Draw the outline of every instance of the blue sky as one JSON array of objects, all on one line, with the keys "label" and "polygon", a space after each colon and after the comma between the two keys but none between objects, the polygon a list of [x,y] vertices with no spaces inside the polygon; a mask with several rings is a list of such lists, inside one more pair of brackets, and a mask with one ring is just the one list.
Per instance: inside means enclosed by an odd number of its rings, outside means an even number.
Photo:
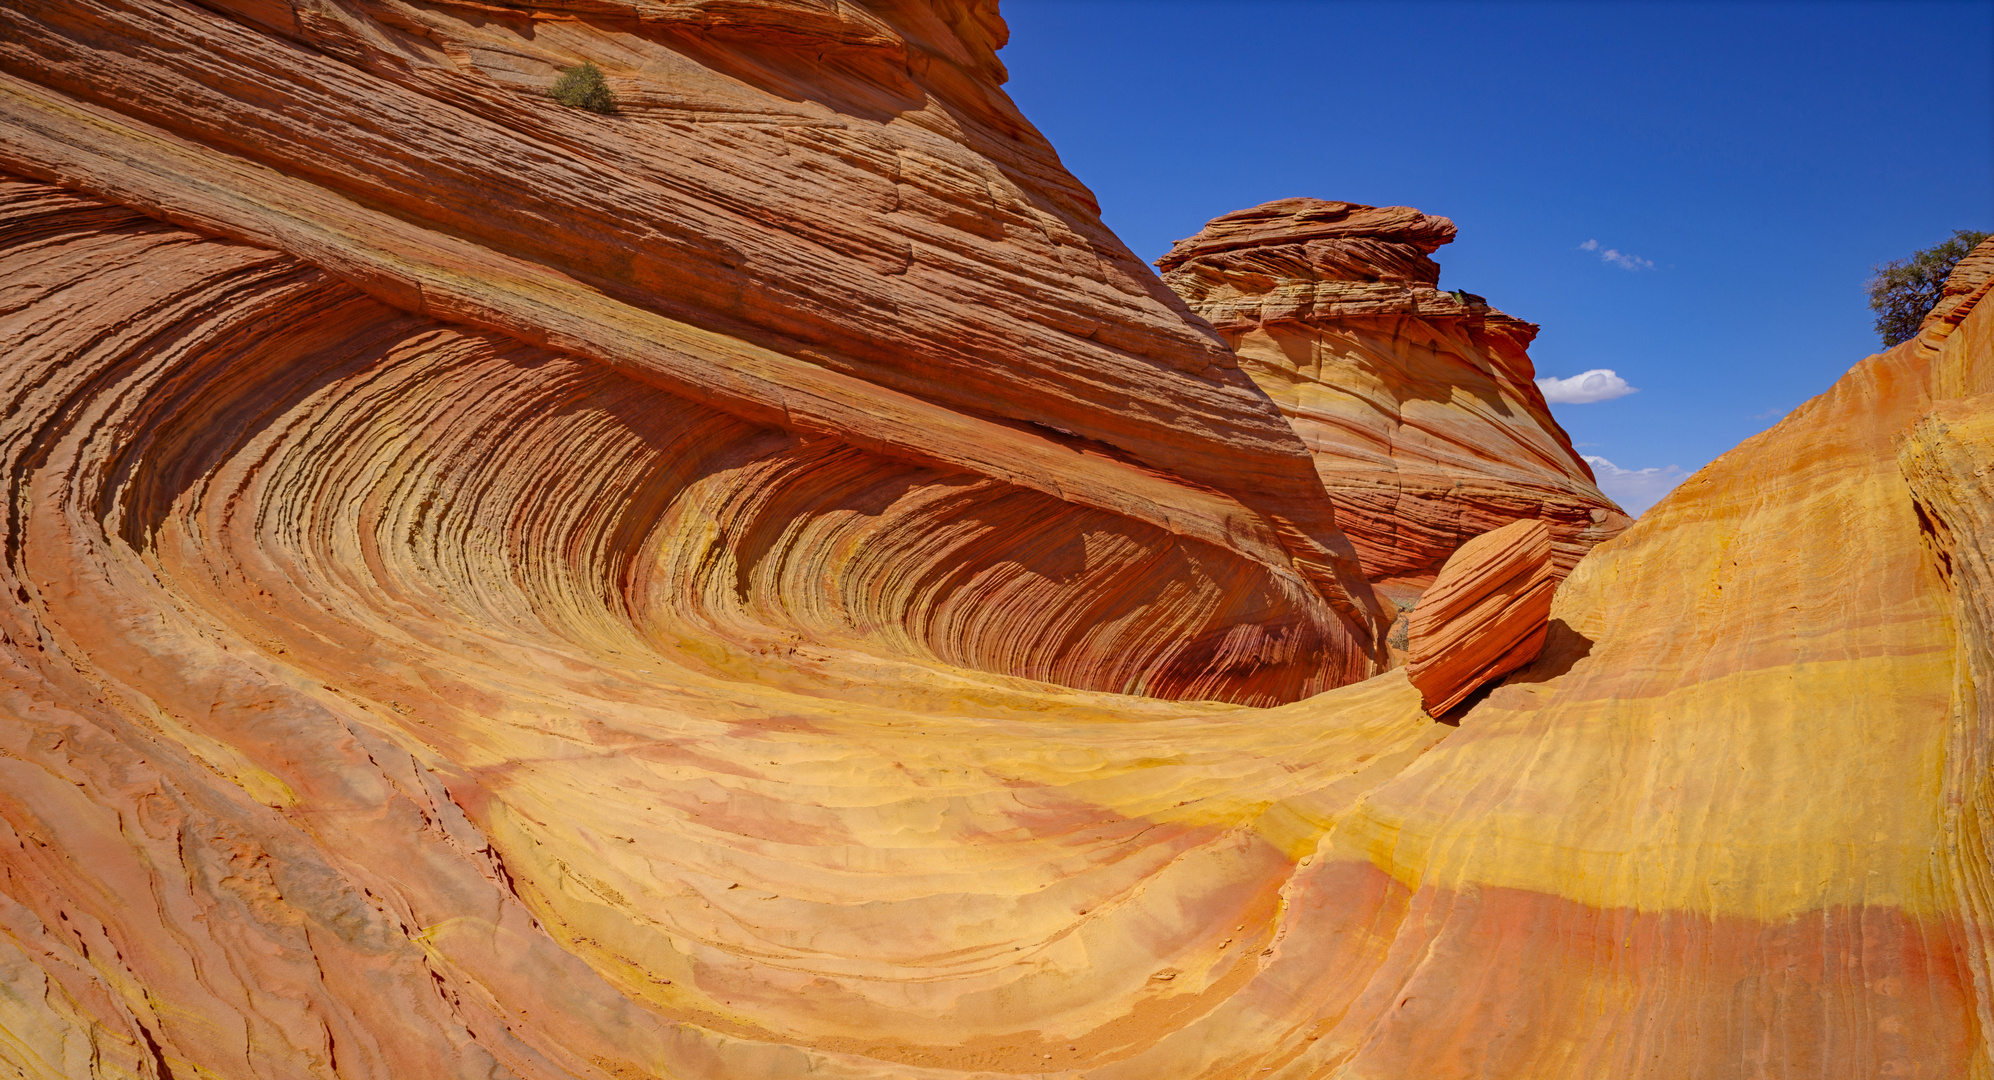
[{"label": "blue sky", "polygon": [[[1466,289],[1544,328],[1532,352],[1542,377],[1611,369],[1639,392],[1597,403],[1553,405],[1580,448],[1625,470],[1694,470],[1779,418],[1878,348],[1862,287],[1871,267],[1969,228],[1994,229],[1994,3],[1405,3],[1122,0],[1007,0],[1009,92],[1099,198],[1108,224],[1149,260],[1217,214],[1294,194],[1418,208],[1455,219],[1461,237],[1438,252],[1443,287]],[[1637,510],[1639,476],[1617,482]]]}]

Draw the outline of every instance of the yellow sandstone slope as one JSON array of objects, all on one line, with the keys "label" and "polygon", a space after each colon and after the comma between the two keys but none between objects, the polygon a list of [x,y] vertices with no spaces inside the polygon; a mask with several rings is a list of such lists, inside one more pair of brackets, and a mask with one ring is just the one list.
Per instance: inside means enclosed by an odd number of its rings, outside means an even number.
[{"label": "yellow sandstone slope", "polygon": [[[1994,312],[1968,263],[1921,338],[1859,365],[1831,391],[1714,464],[1576,567],[1557,592],[1542,656],[1445,726],[1383,657],[1383,616],[1296,435],[1200,322],[1125,252],[997,89],[1002,23],[981,4],[622,3],[535,9],[370,1],[317,6],[67,1],[0,10],[0,457],[9,495],[0,548],[0,1063],[26,1077],[960,1078],[1990,1076],[1988,628]],[[528,90],[587,51],[602,55],[631,110],[603,135]],[[358,145],[420,145],[420,166],[351,170]],[[509,209],[463,201],[515,171]]]}]

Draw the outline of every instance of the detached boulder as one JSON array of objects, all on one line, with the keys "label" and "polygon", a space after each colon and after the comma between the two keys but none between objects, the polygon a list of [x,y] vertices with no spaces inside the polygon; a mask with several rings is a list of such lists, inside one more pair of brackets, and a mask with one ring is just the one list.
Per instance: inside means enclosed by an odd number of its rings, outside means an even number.
[{"label": "detached boulder", "polygon": [[1543,521],[1533,519],[1515,522],[1471,539],[1452,554],[1410,614],[1408,624],[1408,678],[1422,694],[1428,713],[1437,717],[1456,706],[1478,687],[1533,660],[1542,648],[1557,579],[1552,560],[1552,535]]}]

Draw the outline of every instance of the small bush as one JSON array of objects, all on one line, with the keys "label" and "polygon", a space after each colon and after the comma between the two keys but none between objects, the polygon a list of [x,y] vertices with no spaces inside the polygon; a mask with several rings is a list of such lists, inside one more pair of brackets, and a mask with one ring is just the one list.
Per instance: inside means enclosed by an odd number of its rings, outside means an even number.
[{"label": "small bush", "polygon": [[600,69],[591,62],[584,61],[581,65],[564,69],[549,91],[549,96],[567,106],[603,114],[610,114],[616,111],[615,98]]},{"label": "small bush", "polygon": [[1990,234],[1981,231],[1957,230],[1951,238],[1933,247],[1917,251],[1905,259],[1891,261],[1875,268],[1867,287],[1870,308],[1878,313],[1874,326],[1885,347],[1894,346],[1915,336],[1923,320],[1941,298],[1945,281],[1957,262]]},{"label": "small bush", "polygon": [[1398,613],[1395,621],[1389,631],[1387,642],[1389,647],[1403,651],[1409,650],[1409,615],[1415,605],[1414,601],[1398,600],[1394,602]]}]

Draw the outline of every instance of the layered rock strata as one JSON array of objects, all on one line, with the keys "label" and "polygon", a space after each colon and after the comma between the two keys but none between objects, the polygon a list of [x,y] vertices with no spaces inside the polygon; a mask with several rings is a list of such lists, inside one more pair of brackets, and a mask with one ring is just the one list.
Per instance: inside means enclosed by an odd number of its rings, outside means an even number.
[{"label": "layered rock strata", "polygon": [[[1149,525],[1252,561],[1294,597],[1261,604],[1273,620],[1309,623],[1328,636],[1320,687],[1376,671],[1385,618],[1327,504],[1299,439],[1217,339],[1101,225],[1093,201],[992,83],[995,16],[976,4],[819,5],[812,3],[590,7],[587,11],[447,5],[186,5],[153,0],[70,0],[0,10],[0,169],[97,193],[171,223],[296,255],[389,307],[588,358],[658,390],[741,418],[929,466],[981,475]],[[593,56],[608,74],[625,114],[608,118],[556,106],[543,91],[559,68]]]},{"label": "layered rock strata", "polygon": [[[4,446],[19,516],[8,529],[4,837],[8,1062],[32,1074],[178,1075],[525,1076],[876,1074],[913,1065],[1022,1067],[1047,1036],[1019,1037],[1021,1018],[1052,1015],[1095,1056],[1143,1037],[1112,1025],[1164,961],[1193,996],[1237,955],[1204,938],[1205,915],[1261,921],[1273,894],[1222,869],[1268,858],[1233,829],[1187,817],[1158,831],[1208,780],[1194,761],[1157,774],[1183,727],[1233,726],[1252,712],[1155,699],[1311,695],[1336,639],[1308,638],[1306,600],[1234,552],[966,471],[924,466],[733,417],[582,358],[390,308],[293,256],[195,233],[50,185],[8,180],[0,190]],[[1092,735],[1134,724],[1123,747],[1102,759]],[[1148,694],[1130,698],[1062,690],[1055,680]]]},{"label": "layered rock strata", "polygon": [[1166,282],[1235,346],[1243,369],[1274,400],[1305,441],[1368,578],[1410,599],[1466,539],[1522,518],[1543,519],[1552,531],[1559,578],[1594,545],[1624,530],[1630,519],[1601,492],[1543,399],[1527,349],[1538,328],[1493,309],[1479,295],[1438,289],[1439,267],[1430,256],[1457,234],[1452,221],[1413,210],[1296,197],[1220,216],[1158,261]]},{"label": "layered rock strata", "polygon": [[[995,13],[970,4],[195,5],[63,2],[1,16],[0,349],[0,1070],[27,1077],[905,1078],[1964,1077],[1993,1071],[1987,685],[1987,409],[1994,391],[1994,307],[1980,294],[1694,477],[1564,579],[1542,653],[1450,726],[1433,723],[1404,670],[1370,673],[1376,606],[1281,415],[1094,221],[1081,193],[997,91]],[[534,89],[577,58],[596,58],[629,106],[617,119],[561,111]],[[932,344],[951,380],[981,370],[990,402],[905,380]],[[901,274],[865,268],[862,237],[927,236]],[[862,211],[887,146],[910,189]]]},{"label": "layered rock strata", "polygon": [[1517,521],[1473,539],[1454,552],[1408,616],[1409,657],[1406,674],[1432,716],[1441,716],[1486,683],[1534,660],[1544,644],[1555,586],[1550,530],[1540,519]]},{"label": "layered rock strata", "polygon": [[1920,331],[1934,347],[1994,286],[1994,237],[1981,242],[1955,265],[1942,288],[1940,299],[1922,321]]}]

